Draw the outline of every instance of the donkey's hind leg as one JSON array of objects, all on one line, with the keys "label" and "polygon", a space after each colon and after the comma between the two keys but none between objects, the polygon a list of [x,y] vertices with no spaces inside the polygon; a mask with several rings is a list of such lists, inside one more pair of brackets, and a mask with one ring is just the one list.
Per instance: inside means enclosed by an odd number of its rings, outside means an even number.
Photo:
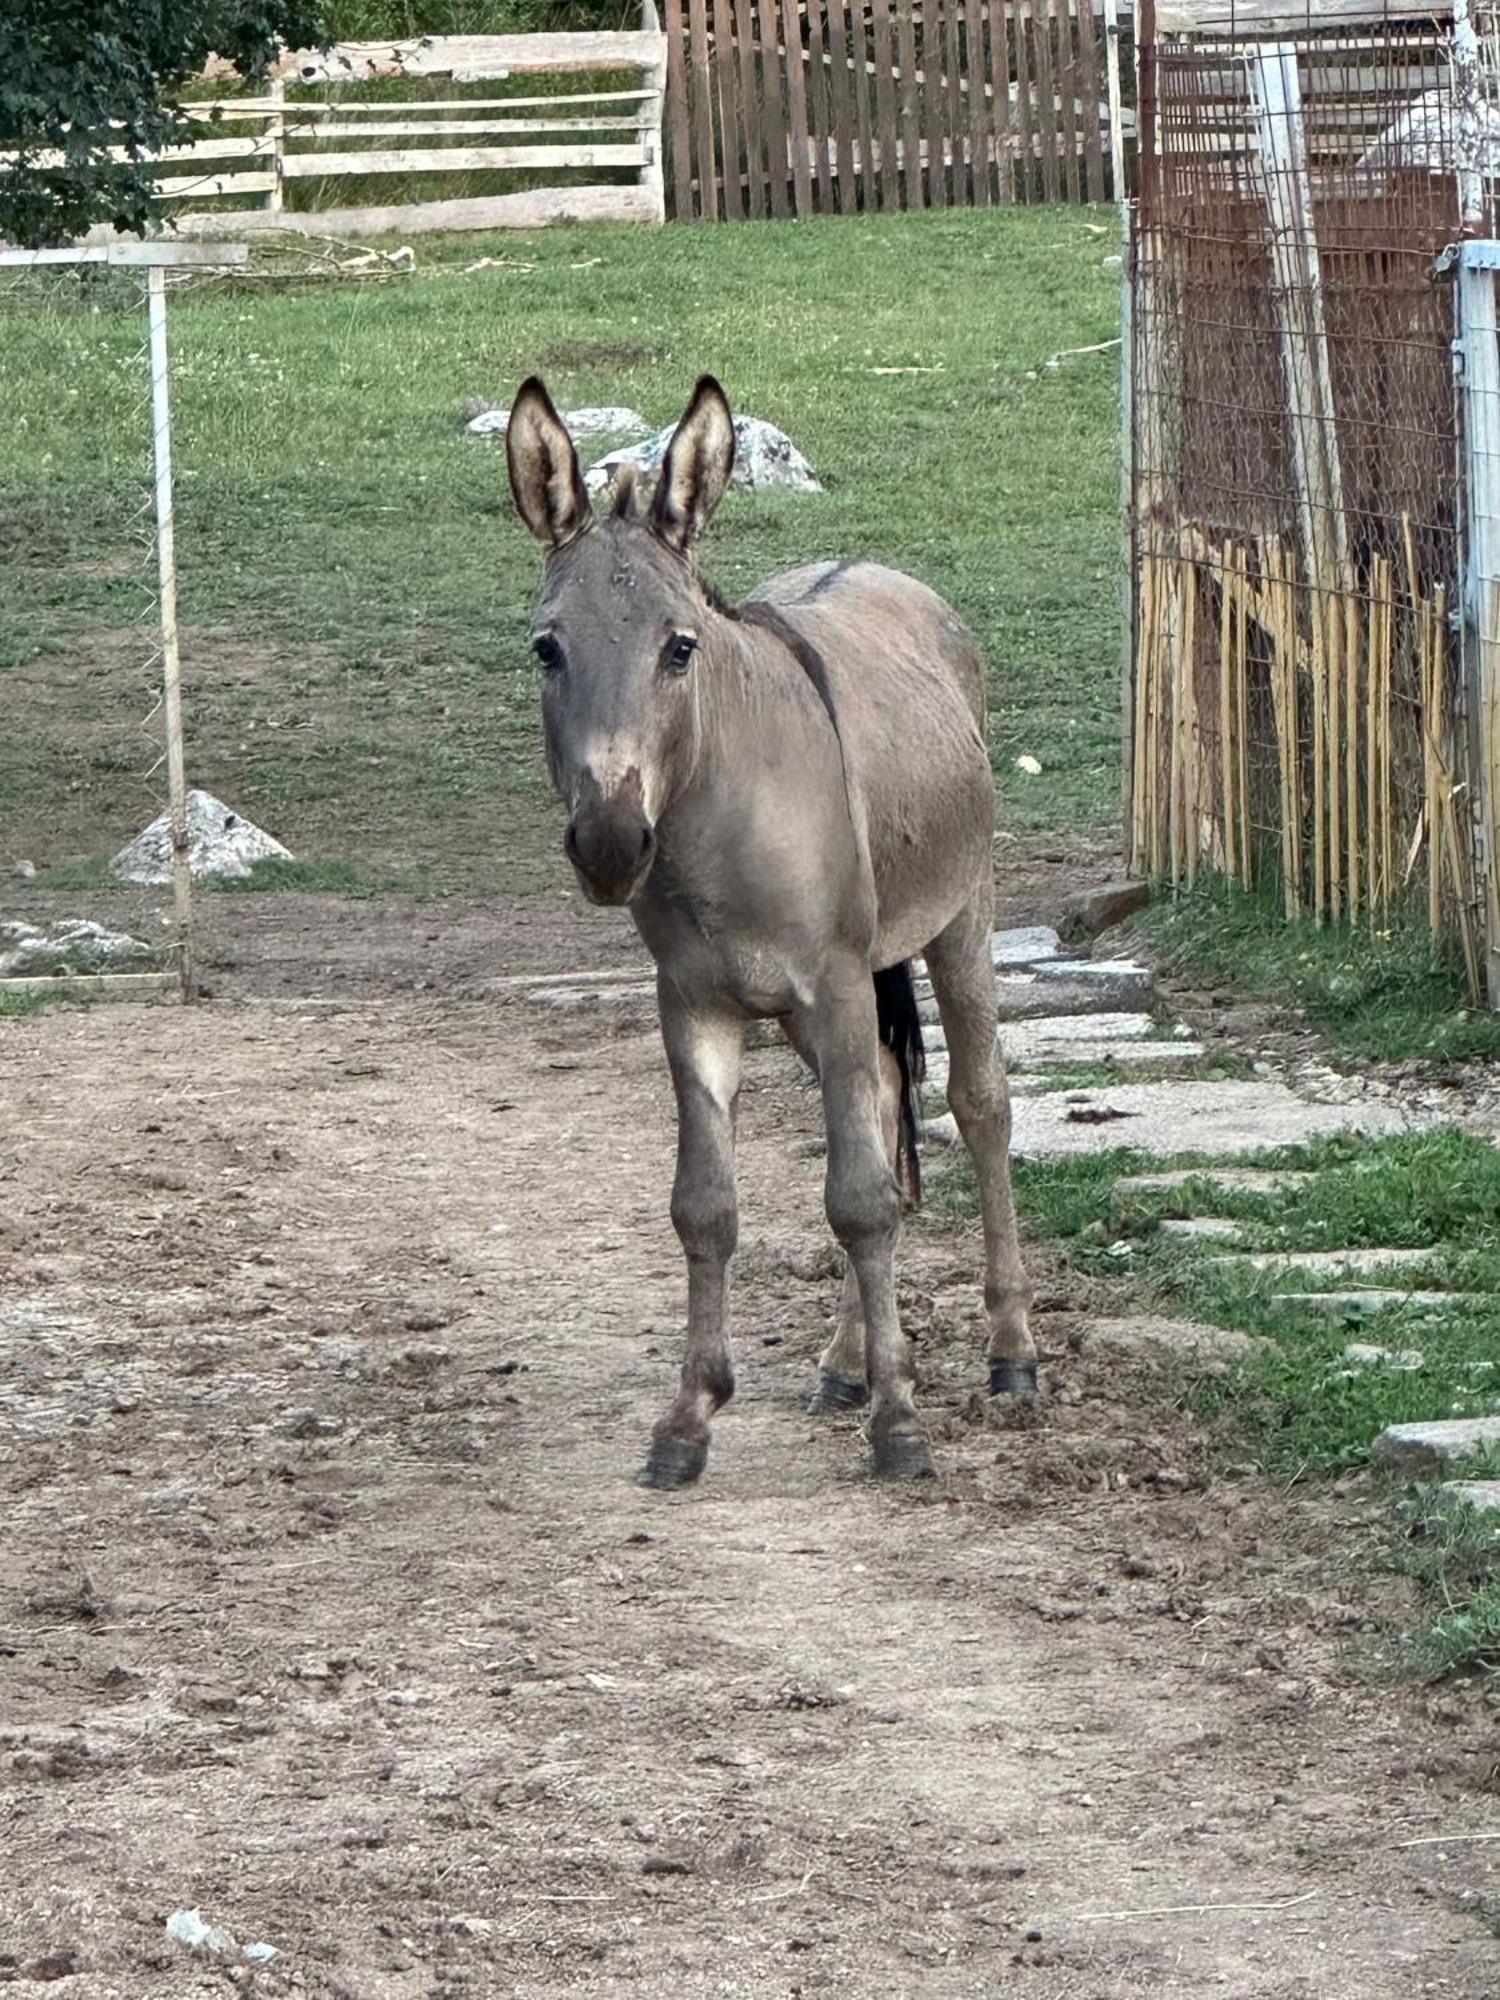
[{"label": "donkey's hind leg", "polygon": [[1027,1318],[1031,1295],[1022,1264],[1010,1178],[1011,1109],[1003,1062],[998,1045],[995,976],[990,955],[991,898],[985,891],[927,948],[927,962],[947,1041],[950,1067],[947,1096],[975,1168],[979,1189],[986,1255],[985,1302],[990,1330],[988,1353],[990,1392],[1033,1396],[1037,1382],[1036,1353]]},{"label": "donkey's hind leg", "polygon": [[898,1320],[893,1258],[900,1225],[901,1199],[883,1129],[884,1072],[874,992],[867,964],[852,960],[829,969],[824,989],[794,1023],[798,1046],[806,1045],[814,1058],[823,1097],[827,1143],[825,1198],[829,1222],[847,1253],[856,1281],[865,1331],[865,1357],[871,1401],[870,1437],[877,1476],[915,1479],[932,1476],[936,1469],[915,1408],[911,1352]]},{"label": "donkey's hind leg", "polygon": [[[869,1402],[865,1322],[855,1268],[846,1254],[844,1276],[833,1336],[820,1358],[818,1382],[809,1403],[809,1413],[817,1415],[842,1413],[862,1408]],[[894,1172],[898,1145],[901,1093],[901,1069],[891,1049],[882,1046],[880,1115],[883,1140]],[[792,1019],[781,1024],[789,1042],[816,1076],[817,1066],[813,1052]]]}]

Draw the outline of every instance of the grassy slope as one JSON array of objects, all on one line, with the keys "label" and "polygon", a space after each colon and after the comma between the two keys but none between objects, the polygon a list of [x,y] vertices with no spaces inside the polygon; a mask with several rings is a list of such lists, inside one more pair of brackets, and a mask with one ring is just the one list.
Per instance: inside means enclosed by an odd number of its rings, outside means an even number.
[{"label": "grassy slope", "polygon": [[[459,403],[472,393],[503,401],[526,371],[542,367],[562,402],[630,402],[657,423],[676,415],[699,369],[720,372],[740,408],[778,421],[804,448],[828,486],[825,497],[731,495],[712,536],[704,567],[732,593],[777,567],[823,553],[862,552],[913,569],[951,597],[985,642],[994,686],[993,745],[1012,824],[1071,827],[1111,818],[1116,788],[1114,354],[1086,356],[1046,371],[1049,354],[1111,337],[1118,312],[1112,225],[1087,211],[1037,209],[642,232],[600,229],[422,243],[418,278],[376,286],[222,285],[173,299],[179,535],[193,773],[302,852],[441,884],[526,886],[552,865],[525,622],[537,559],[509,510],[501,452],[460,432]],[[131,620],[145,607],[129,520],[144,471],[140,320],[116,286],[79,296],[36,283],[0,296],[0,527],[10,584],[0,601],[0,690],[23,727],[0,736],[0,822],[6,847],[51,865],[104,854],[143,818],[149,750],[140,737],[149,647]],[[1013,770],[1022,750],[1042,760],[1041,780]]]}]

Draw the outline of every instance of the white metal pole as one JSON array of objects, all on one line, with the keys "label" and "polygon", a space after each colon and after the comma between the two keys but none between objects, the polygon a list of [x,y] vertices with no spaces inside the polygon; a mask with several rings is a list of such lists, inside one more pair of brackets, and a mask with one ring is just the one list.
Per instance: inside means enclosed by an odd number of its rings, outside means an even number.
[{"label": "white metal pole", "polygon": [[155,497],[166,759],[168,782],[179,979],[184,1000],[193,997],[191,878],[189,857],[177,613],[164,270],[157,264],[148,269],[148,305]]},{"label": "white metal pole", "polygon": [[1496,302],[1497,245],[1472,241],[1461,246],[1458,285],[1463,433],[1466,458],[1466,622],[1472,638],[1469,727],[1477,784],[1473,802],[1476,855],[1483,896],[1486,940],[1486,989],[1490,1008],[1500,1010],[1500,882],[1496,875],[1500,772],[1500,632],[1497,628],[1500,591],[1500,322]]}]

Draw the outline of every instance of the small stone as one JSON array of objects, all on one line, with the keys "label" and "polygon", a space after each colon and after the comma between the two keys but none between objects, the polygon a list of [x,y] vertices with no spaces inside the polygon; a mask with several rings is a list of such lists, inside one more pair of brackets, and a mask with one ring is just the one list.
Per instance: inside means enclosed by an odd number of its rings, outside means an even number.
[{"label": "small stone", "polygon": [[1386,1427],[1371,1447],[1371,1460],[1384,1469],[1408,1477],[1430,1477],[1445,1470],[1447,1466],[1488,1448],[1500,1449],[1500,1415],[1487,1417],[1402,1423]]},{"label": "small stone", "polygon": [[1402,1372],[1414,1372],[1424,1365],[1424,1357],[1422,1351],[1410,1349],[1395,1350],[1373,1343],[1350,1342],[1343,1350],[1344,1358],[1357,1366],[1386,1368]]},{"label": "small stone", "polygon": [[194,1951],[220,1955],[232,1953],[236,1949],[234,1937],[227,1931],[208,1923],[197,1908],[174,1911],[166,1921],[165,1927],[169,1936]]},{"label": "small stone", "polygon": [[1120,877],[1075,895],[1064,906],[1060,927],[1067,936],[1081,940],[1092,937],[1115,926],[1147,906],[1151,898],[1151,889],[1147,882]]},{"label": "small stone", "polygon": [[1463,1502],[1480,1513],[1500,1513],[1500,1479],[1478,1481],[1452,1481],[1444,1483],[1442,1489],[1444,1494]]},{"label": "small stone", "polygon": [[18,860],[13,864],[10,872],[13,877],[23,880],[33,880],[37,873],[36,864],[31,860],[23,858]]},{"label": "small stone", "polygon": [[959,1144],[960,1136],[956,1119],[950,1111],[922,1120],[922,1141],[934,1146],[946,1148]]}]

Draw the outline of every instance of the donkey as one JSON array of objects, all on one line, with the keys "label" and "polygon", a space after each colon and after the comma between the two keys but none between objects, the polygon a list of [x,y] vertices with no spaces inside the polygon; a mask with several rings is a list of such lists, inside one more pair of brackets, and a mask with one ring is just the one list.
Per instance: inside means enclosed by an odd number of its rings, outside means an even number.
[{"label": "donkey", "polygon": [[696,1481],[706,1465],[711,1419],[735,1387],[726,1318],[728,1268],[738,1235],[733,1136],[745,1023],[773,1019],[818,1078],[826,1124],[826,1215],[847,1256],[843,1295],[811,1407],[818,1414],[870,1405],[869,1434],[877,1476],[921,1479],[936,1470],[914,1403],[914,1364],[898,1318],[893,1268],[902,1204],[897,1175],[903,1156],[912,1179],[921,1036],[909,960],[924,954],[947,1038],[950,1102],[977,1172],[984,1228],[991,1393],[1035,1394],[1036,1363],[1009,1176],[1010,1104],[997,1041],[996,981],[991,962],[993,781],[985,743],[983,666],[975,643],[951,608],[921,582],[868,561],[822,562],[775,577],[734,609],[699,578],[692,550],[730,481],[735,441],[730,407],[718,382],[702,377],[674,434],[647,509],[627,481],[607,518],[594,515],[570,436],[538,378],[519,389],[508,428],[508,473],[520,518],[547,549],[534,631],[549,774],[569,813],[563,847],[589,900],[628,908],[656,963],[660,1022],[677,1103],[678,1145],[671,1213],[688,1265],[688,1323],[679,1390],[654,1430],[640,1483],[665,1490]]}]

